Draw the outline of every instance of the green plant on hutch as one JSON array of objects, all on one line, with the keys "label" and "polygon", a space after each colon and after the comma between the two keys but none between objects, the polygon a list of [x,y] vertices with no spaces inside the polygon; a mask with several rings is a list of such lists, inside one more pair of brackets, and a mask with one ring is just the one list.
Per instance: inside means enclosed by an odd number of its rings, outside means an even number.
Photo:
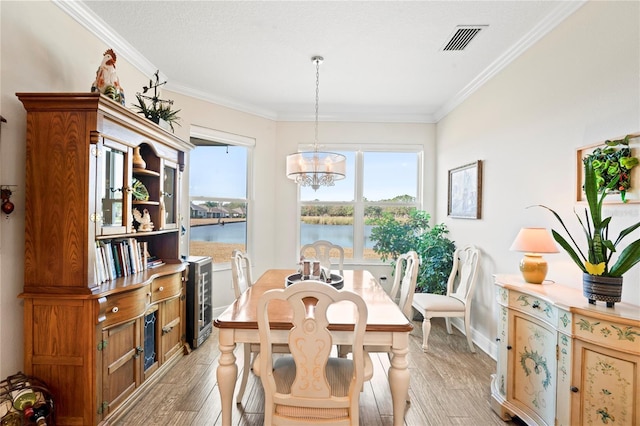
[{"label": "green plant on hutch", "polygon": [[445,224],[437,224],[432,227],[429,225],[430,215],[424,211],[413,209],[409,211],[408,218],[399,218],[389,212],[385,212],[379,217],[373,219],[369,222],[374,226],[371,232],[371,240],[375,242],[373,249],[376,253],[380,254],[383,261],[389,258],[393,259],[392,266],[398,256],[411,250],[415,250],[421,259],[417,281],[416,291],[442,294],[446,294],[446,284],[452,268],[455,244],[445,235],[449,232]]},{"label": "green plant on hutch", "polygon": [[[159,69],[155,74],[155,84],[151,79],[148,86],[143,86],[143,93],[136,93],[136,98],[139,104],[132,104],[137,110],[136,112],[143,115],[148,119],[157,124],[162,120],[166,121],[173,132],[174,130],[174,124],[180,125],[179,122],[180,118],[176,115],[182,110],[172,110],[173,100],[159,99],[158,87],[166,84],[166,81],[159,83]],[[153,96],[144,95],[151,89],[153,89]]]},{"label": "green plant on hutch", "polygon": [[583,272],[583,294],[589,299],[589,303],[593,303],[597,300],[605,301],[609,307],[620,300],[623,274],[640,261],[640,239],[634,241],[621,251],[614,263],[613,256],[622,240],[640,226],[640,221],[621,231],[617,238],[613,242],[609,237],[609,227],[612,217],[603,218],[602,211],[603,202],[608,192],[619,184],[620,174],[609,181],[605,187],[601,189],[599,184],[600,180],[596,171],[597,158],[588,155],[584,162],[584,189],[587,201],[583,219],[575,212],[577,219],[583,229],[587,244],[583,250],[569,232],[562,219],[553,209],[543,205],[538,205],[548,210],[554,215],[561,225],[569,239],[568,240],[555,230],[551,230],[555,240],[569,255],[576,264]]}]

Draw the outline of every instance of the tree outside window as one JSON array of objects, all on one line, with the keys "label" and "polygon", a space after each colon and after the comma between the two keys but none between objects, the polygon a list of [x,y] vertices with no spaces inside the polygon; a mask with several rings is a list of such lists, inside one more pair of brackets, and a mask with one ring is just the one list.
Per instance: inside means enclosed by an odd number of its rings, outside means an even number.
[{"label": "tree outside window", "polygon": [[316,191],[307,187],[300,188],[300,246],[320,239],[341,245],[345,250],[345,259],[350,259],[354,262],[374,262],[380,259],[379,255],[373,251],[374,242],[370,239],[372,227],[371,220],[381,216],[385,212],[390,212],[399,218],[408,217],[411,208],[421,208],[420,181],[422,166],[422,155],[419,147],[400,147],[397,151],[388,149],[381,150],[374,147],[360,147],[351,151],[338,151],[346,157],[347,165],[347,177],[331,187],[321,187]]}]

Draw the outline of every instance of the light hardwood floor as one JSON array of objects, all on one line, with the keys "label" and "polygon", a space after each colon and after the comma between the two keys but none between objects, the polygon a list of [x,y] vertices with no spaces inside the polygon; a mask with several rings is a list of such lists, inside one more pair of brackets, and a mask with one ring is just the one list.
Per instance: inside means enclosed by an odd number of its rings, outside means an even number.
[{"label": "light hardwood floor", "polygon": [[[421,350],[422,334],[420,321],[414,321],[415,328],[410,337],[409,369],[411,374],[410,391],[411,403],[407,405],[405,420],[407,426],[465,425],[496,426],[517,424],[503,421],[490,409],[490,375],[495,372],[496,362],[486,354],[478,349],[476,354],[470,353],[464,336],[454,327],[454,335],[447,335],[443,319],[437,318],[432,321],[429,352],[425,353]],[[219,425],[221,410],[216,378],[219,353],[217,345],[218,334],[215,328],[212,336],[197,349],[181,359],[176,366],[155,384],[152,390],[115,424],[119,426],[158,425]],[[386,374],[389,364],[386,354],[373,354],[375,369],[373,380],[366,383],[360,398],[360,425],[375,426],[392,425],[392,410],[390,393]],[[261,382],[251,374],[241,406],[234,404],[233,420],[235,425],[256,426],[263,424],[263,396]],[[238,345],[236,352],[240,374],[242,365],[242,345]]]}]

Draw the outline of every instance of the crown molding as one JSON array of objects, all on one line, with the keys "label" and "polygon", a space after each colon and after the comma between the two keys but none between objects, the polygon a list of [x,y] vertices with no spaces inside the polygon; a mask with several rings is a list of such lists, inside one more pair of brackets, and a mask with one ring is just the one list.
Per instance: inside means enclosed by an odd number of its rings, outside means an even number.
[{"label": "crown molding", "polygon": [[547,17],[541,21],[530,31],[502,55],[494,61],[482,72],[459,92],[439,109],[434,115],[436,122],[442,119],[476,91],[523,53],[581,7],[589,0],[562,1]]},{"label": "crown molding", "polygon": [[[437,123],[514,60],[564,20],[585,4],[589,0],[574,0],[563,2],[535,27],[506,52],[493,62],[481,73],[445,104],[435,114],[411,114],[388,112],[367,113],[363,112],[346,112],[325,114],[321,117],[322,121],[351,122]],[[81,1],[51,0],[55,4],[107,45],[115,49],[120,57],[124,58],[145,75],[152,75],[159,69],[118,34]],[[251,104],[243,103],[199,91],[187,86],[168,82],[165,89],[181,94],[216,104],[225,107],[275,121],[312,121],[314,117],[306,113],[287,113],[279,114],[275,111],[257,107]],[[160,73],[161,79],[172,80]]]}]

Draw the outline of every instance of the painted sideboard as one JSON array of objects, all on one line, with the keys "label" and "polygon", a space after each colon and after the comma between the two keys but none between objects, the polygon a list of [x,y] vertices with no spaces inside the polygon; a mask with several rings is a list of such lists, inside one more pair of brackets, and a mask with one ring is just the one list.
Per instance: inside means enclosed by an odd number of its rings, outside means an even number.
[{"label": "painted sideboard", "polygon": [[608,308],[603,304],[589,305],[581,290],[557,284],[529,284],[517,275],[494,275],[498,310],[498,327],[496,340],[498,344],[497,371],[492,377],[491,390],[491,403],[494,410],[505,420],[516,417],[531,425],[640,425],[640,306],[617,302],[613,308]]}]

